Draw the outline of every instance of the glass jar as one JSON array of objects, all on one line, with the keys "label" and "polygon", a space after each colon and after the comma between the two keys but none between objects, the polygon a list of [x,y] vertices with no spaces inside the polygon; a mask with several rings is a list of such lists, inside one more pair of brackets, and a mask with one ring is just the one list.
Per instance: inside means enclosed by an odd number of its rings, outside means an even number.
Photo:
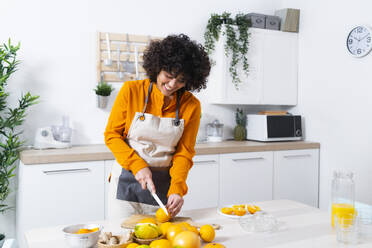
[{"label": "glass jar", "polygon": [[354,203],[355,199],[355,184],[353,178],[353,172],[343,171],[338,170],[334,171],[333,175],[331,195],[331,223],[333,228],[335,225],[335,215],[337,218],[341,218],[344,216],[352,214],[354,215],[355,211]]},{"label": "glass jar", "polygon": [[223,128],[224,124],[220,123],[217,119],[212,122],[213,123],[208,123],[206,132],[207,134],[207,141],[212,142],[218,142],[222,141],[223,133]]}]

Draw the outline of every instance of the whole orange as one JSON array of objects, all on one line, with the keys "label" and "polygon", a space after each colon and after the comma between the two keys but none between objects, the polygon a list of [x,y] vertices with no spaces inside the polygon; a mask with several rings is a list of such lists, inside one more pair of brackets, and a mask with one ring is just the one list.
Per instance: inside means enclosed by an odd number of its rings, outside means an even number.
[{"label": "whole orange", "polygon": [[165,239],[160,239],[158,240],[152,241],[149,246],[151,247],[149,248],[172,248],[172,245],[170,241]]},{"label": "whole orange", "polygon": [[202,248],[227,248],[223,245],[218,243],[210,243],[206,245]]},{"label": "whole orange", "polygon": [[182,231],[186,231],[186,228],[180,225],[178,225],[172,224],[172,225],[168,227],[167,234],[167,236],[166,234],[168,240],[172,242],[173,242],[173,241],[177,234],[181,233]]},{"label": "whole orange", "polygon": [[139,246],[139,244],[135,243],[131,243],[126,247],[129,248],[135,248]]},{"label": "whole orange", "polygon": [[199,233],[200,231],[200,237],[201,237],[203,241],[208,242],[212,242],[215,236],[215,232],[214,228],[210,225],[207,225],[209,224],[201,226]]},{"label": "whole orange", "polygon": [[172,224],[171,222],[167,222],[160,224],[160,225],[159,227],[163,235],[164,234],[166,235],[168,229]]},{"label": "whole orange", "polygon": [[199,233],[198,229],[194,226],[191,226],[187,228],[189,232],[190,231],[191,231],[197,234],[198,236],[199,234]]},{"label": "whole orange", "polygon": [[171,217],[165,213],[163,209],[161,208],[159,208],[156,212],[156,214],[155,215],[157,220],[162,223],[169,221]]},{"label": "whole orange", "polygon": [[188,248],[200,248],[201,246],[201,242],[198,236],[198,235],[191,231],[184,231],[180,233],[174,238],[174,239],[172,243],[173,247]]}]

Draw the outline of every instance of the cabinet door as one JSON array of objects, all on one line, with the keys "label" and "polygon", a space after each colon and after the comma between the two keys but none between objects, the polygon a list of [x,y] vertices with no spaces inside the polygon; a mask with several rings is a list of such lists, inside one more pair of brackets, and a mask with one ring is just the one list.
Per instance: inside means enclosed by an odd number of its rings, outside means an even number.
[{"label": "cabinet door", "polygon": [[272,200],[272,186],[273,164],[273,152],[253,152],[251,153],[244,153],[222,154],[220,156],[220,205],[245,203],[257,201]]},{"label": "cabinet door", "polygon": [[298,35],[295,33],[276,31],[271,31],[269,32],[265,32],[265,37],[262,44],[263,48],[262,53],[262,61],[264,69],[262,71],[262,77],[263,83],[261,104],[297,105],[297,83],[298,53],[297,49],[298,39]]},{"label": "cabinet door", "polygon": [[188,193],[184,197],[185,202],[184,203],[183,210],[196,209],[200,208],[217,207],[218,205],[218,191],[219,187],[218,180],[219,176],[218,159],[218,155],[198,155],[193,158],[194,164],[189,173],[187,180],[188,189]]},{"label": "cabinet door", "polygon": [[84,162],[53,164],[27,165],[21,165],[19,176],[19,187],[17,207],[17,217],[19,226],[25,231],[31,228],[76,223],[83,223],[89,221],[102,220],[104,216],[104,170],[103,161],[94,161],[92,162]]},{"label": "cabinet door", "polygon": [[318,208],[319,169],[319,149],[309,149],[307,150],[301,150],[279,151],[274,152],[274,199],[286,199],[298,201]]},{"label": "cabinet door", "polygon": [[112,167],[115,161],[116,160],[105,160],[104,163],[104,176],[104,207],[105,211],[104,212],[104,218],[107,219],[108,215],[107,210],[108,210],[107,206],[108,198],[109,177],[111,172]]}]

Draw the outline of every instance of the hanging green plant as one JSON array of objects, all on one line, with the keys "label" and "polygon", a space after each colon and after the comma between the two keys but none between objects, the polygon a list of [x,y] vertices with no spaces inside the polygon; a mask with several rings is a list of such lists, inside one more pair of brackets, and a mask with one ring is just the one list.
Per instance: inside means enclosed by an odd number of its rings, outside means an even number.
[{"label": "hanging green plant", "polygon": [[222,25],[225,25],[225,29],[223,33],[226,37],[226,42],[224,46],[226,56],[231,55],[231,59],[230,63],[229,70],[234,85],[238,90],[241,81],[238,75],[237,68],[239,61],[242,61],[243,69],[247,75],[249,71],[248,68],[249,66],[247,56],[248,48],[249,44],[248,37],[249,39],[248,29],[251,25],[250,19],[246,18],[245,14],[237,14],[235,18],[232,18],[230,13],[224,12],[222,15],[212,14],[208,22],[204,35],[205,43],[205,47],[208,54],[212,54],[215,48],[215,42],[219,40],[220,34],[222,29]]}]

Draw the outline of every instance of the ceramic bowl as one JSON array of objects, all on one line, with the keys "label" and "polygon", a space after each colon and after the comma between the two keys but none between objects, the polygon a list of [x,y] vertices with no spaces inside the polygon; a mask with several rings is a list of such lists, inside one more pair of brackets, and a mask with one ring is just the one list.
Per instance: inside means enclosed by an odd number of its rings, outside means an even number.
[{"label": "ceramic bowl", "polygon": [[153,241],[160,239],[164,239],[165,237],[165,235],[163,234],[156,238],[152,239],[142,239],[138,238],[133,234],[135,233],[132,233],[132,237],[133,241],[139,244],[148,245]]},{"label": "ceramic bowl", "polygon": [[[78,225],[73,225],[65,227],[63,230],[65,238],[66,243],[72,248],[87,248],[92,247],[97,244],[101,230],[102,229],[100,225],[92,224],[76,224]],[[80,234],[76,234],[77,231],[83,228],[88,229],[99,228],[98,231],[88,233]]]}]

